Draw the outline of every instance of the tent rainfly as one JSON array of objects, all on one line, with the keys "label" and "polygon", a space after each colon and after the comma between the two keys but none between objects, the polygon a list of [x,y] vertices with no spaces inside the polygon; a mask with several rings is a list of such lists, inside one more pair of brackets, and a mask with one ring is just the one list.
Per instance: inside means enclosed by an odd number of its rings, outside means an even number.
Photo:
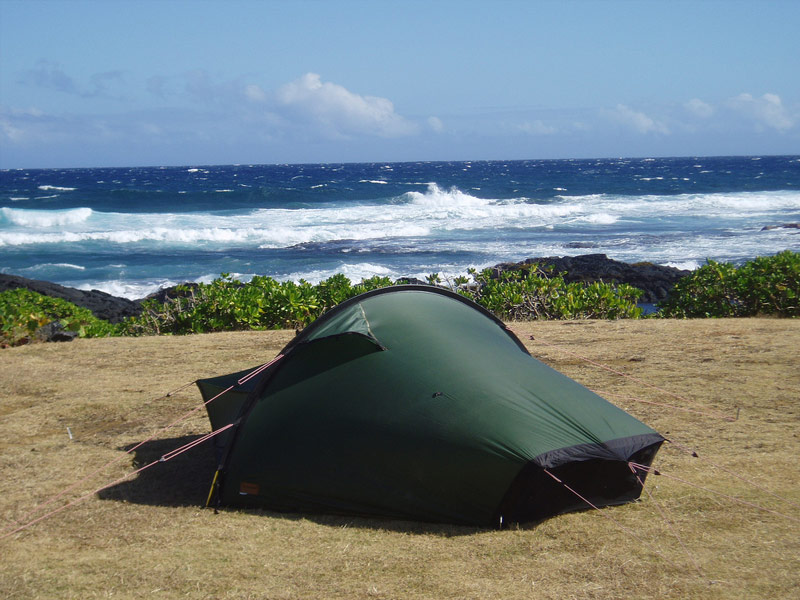
[{"label": "tent rainfly", "polygon": [[576,492],[597,507],[625,503],[640,497],[644,474],[633,474],[627,462],[650,465],[664,437],[581,385],[534,359],[515,335],[491,313],[458,294],[430,286],[395,286],[362,294],[335,307],[297,335],[282,351],[281,358],[242,385],[234,385],[253,370],[197,381],[205,401],[234,386],[206,405],[213,430],[236,424],[215,438],[218,466],[208,504],[265,508],[278,511],[349,514],[484,526],[540,520],[564,512],[589,508]]}]

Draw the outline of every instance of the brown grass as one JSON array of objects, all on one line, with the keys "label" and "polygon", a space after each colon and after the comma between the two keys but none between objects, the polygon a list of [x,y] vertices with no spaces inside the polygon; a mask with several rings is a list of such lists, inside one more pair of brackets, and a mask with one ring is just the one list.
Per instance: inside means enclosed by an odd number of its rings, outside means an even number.
[{"label": "brown grass", "polygon": [[[798,410],[800,406],[800,320],[748,319],[744,320],[561,322],[513,324],[533,355],[599,392],[672,439],[699,451],[699,460],[666,444],[654,463],[666,475],[649,478],[641,503],[561,516],[536,525],[501,531],[380,520],[257,512],[200,510],[214,467],[210,449],[204,446],[146,471],[0,542],[0,597],[15,598],[377,598],[794,598],[800,583],[800,487]],[[70,344],[43,344],[0,351],[0,523],[4,531],[26,521],[29,511],[114,458],[122,460],[76,487],[67,497],[80,497],[209,430],[204,410],[127,456],[123,451],[199,404],[199,393],[191,386],[166,399],[162,394],[194,379],[238,370],[270,359],[293,335],[289,332],[249,332],[166,338],[78,340]],[[667,477],[672,475],[777,512],[747,506]],[[791,502],[776,498],[712,465],[729,468]],[[587,363],[582,356],[635,377],[639,382]],[[709,414],[686,413],[660,404],[679,405]],[[681,541],[658,511],[662,508]]]}]

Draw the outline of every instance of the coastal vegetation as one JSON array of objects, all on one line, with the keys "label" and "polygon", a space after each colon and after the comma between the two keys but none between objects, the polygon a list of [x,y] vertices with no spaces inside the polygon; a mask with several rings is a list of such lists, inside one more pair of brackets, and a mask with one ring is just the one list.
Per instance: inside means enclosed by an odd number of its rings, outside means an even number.
[{"label": "coastal vegetation", "polygon": [[720,317],[748,317],[760,315],[773,315],[783,317],[800,317],[800,253],[788,250],[769,257],[759,257],[738,268],[731,264],[708,260],[706,264],[682,279],[675,285],[669,297],[661,306],[661,313],[664,317],[687,318]]},{"label": "coastal vegetation", "polygon": [[50,297],[22,288],[18,288],[0,292],[0,344],[16,345],[34,340],[43,327],[55,326],[59,329],[76,332],[79,337],[104,337],[118,334],[117,328],[110,323],[94,316],[91,311],[59,298]]},{"label": "coastal vegetation", "polygon": [[[140,315],[115,324],[97,318],[88,310],[61,299],[48,297],[22,288],[0,292],[0,344],[11,346],[34,341],[44,325],[75,332],[80,337],[128,336],[200,333],[243,330],[294,329],[305,327],[330,308],[363,292],[400,283],[385,277],[372,277],[355,284],[342,274],[337,274],[315,285],[303,280],[281,282],[267,276],[257,276],[245,283],[226,273],[209,283],[179,285],[160,298],[143,301]],[[517,270],[470,270],[467,275],[445,280],[436,272],[427,277],[427,284],[444,286],[476,302],[500,318],[507,321],[642,318],[643,310],[637,303],[643,292],[627,284],[568,282],[546,265],[533,263]],[[800,253],[787,250],[774,256],[757,258],[740,266],[711,260],[678,282],[653,317],[684,318],[767,316],[800,317]]]}]

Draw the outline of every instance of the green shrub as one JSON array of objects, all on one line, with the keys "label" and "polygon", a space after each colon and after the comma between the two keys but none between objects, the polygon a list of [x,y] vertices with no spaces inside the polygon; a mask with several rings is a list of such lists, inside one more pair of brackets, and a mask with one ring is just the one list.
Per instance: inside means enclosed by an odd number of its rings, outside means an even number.
[{"label": "green shrub", "polygon": [[[224,274],[211,283],[177,288],[175,297],[161,303],[152,300],[143,304],[141,316],[125,320],[119,327],[121,333],[128,335],[184,334],[231,330],[301,328],[309,324],[329,309],[361,293],[393,285],[391,278],[376,276],[354,285],[344,274],[337,274],[314,286],[306,282],[279,282],[269,277],[255,277],[247,284]],[[606,284],[566,284],[561,277],[547,277],[539,268],[524,272],[506,272],[498,279],[492,278],[490,269],[481,273],[471,272],[475,280],[471,285],[467,277],[459,277],[450,283],[451,288],[481,304],[503,319],[636,318],[642,315],[635,302],[642,292],[626,285],[614,286]],[[441,278],[435,273],[427,277],[429,283],[441,283]]]},{"label": "green shrub", "polygon": [[[174,296],[163,303],[151,300],[144,303],[142,313],[115,326],[94,317],[91,312],[60,299],[51,298],[23,289],[0,292],[0,344],[13,345],[30,341],[39,327],[54,321],[82,336],[184,334],[216,331],[303,328],[331,308],[361,293],[393,285],[388,277],[372,277],[354,285],[344,274],[337,274],[315,285],[302,280],[298,282],[280,282],[270,277],[256,276],[247,284],[224,274],[209,284],[178,286]],[[445,283],[454,291],[469,298],[504,320],[561,319],[613,319],[642,317],[642,310],[636,305],[643,292],[629,285],[568,283],[542,265],[531,265],[517,271],[469,270],[469,277],[459,276]],[[758,258],[737,269],[731,264],[712,261],[677,283],[668,301],[661,303],[659,317],[715,317],[772,314],[783,316],[800,316],[800,254],[787,251],[771,257]],[[427,275],[428,284],[443,284],[440,274]]]},{"label": "green shrub", "polygon": [[788,250],[770,257],[759,257],[738,268],[729,263],[722,263],[711,260],[676,284],[667,300],[659,305],[661,316],[680,318],[715,317],[741,317],[761,315],[774,315],[784,317],[800,317],[800,254]]},{"label": "green shrub", "polygon": [[351,297],[373,290],[391,286],[396,284],[388,277],[374,276],[367,279],[362,279],[361,283],[353,286],[352,290]]},{"label": "green shrub", "polygon": [[642,291],[626,284],[613,285],[600,282],[590,284],[568,283],[560,276],[552,276],[549,271],[536,265],[524,270],[505,271],[496,276],[490,268],[480,272],[469,270],[474,282],[470,283],[461,278],[454,280],[456,291],[471,299],[504,320],[567,319],[599,319],[640,318],[643,310],[637,306],[637,299],[642,296]]},{"label": "green shrub", "polygon": [[[0,293],[0,345],[15,345],[31,341],[40,327],[54,321],[82,336],[184,334],[216,331],[303,328],[331,308],[361,293],[393,285],[389,278],[376,276],[354,284],[343,274],[337,274],[315,285],[302,280],[298,282],[280,282],[270,277],[256,276],[248,284],[223,274],[209,284],[178,286],[173,297],[162,303],[152,300],[144,303],[142,314],[114,326],[93,316],[91,312],[60,299],[47,297],[25,289],[10,290]],[[469,270],[469,276],[459,276],[445,283],[454,291],[469,298],[504,320],[561,319],[613,319],[642,317],[642,310],[636,305],[643,292],[629,285],[568,283],[560,276],[552,276],[551,269],[538,265],[531,265],[517,271]],[[677,283],[668,300],[660,305],[660,317],[732,317],[768,314],[790,317],[800,316],[800,254],[786,251],[771,257],[760,257],[740,267],[712,260]],[[426,277],[429,284],[443,284],[440,274],[432,273]]]},{"label": "green shrub", "polygon": [[82,308],[62,299],[45,296],[24,288],[19,288],[0,292],[0,344],[13,346],[27,343],[34,340],[38,328],[57,321],[65,330],[77,332],[80,337],[101,337],[115,334],[115,327],[106,321],[97,318],[88,309]]},{"label": "green shrub", "polygon": [[311,323],[325,311],[355,295],[380,287],[392,285],[390,278],[372,277],[354,286],[346,276],[337,274],[315,286],[303,280],[296,283],[291,281],[279,282],[271,277],[257,276],[246,284],[226,274],[208,284],[199,284],[195,287],[179,286],[176,290],[176,296],[162,303],[152,300],[144,303],[142,315],[127,319],[119,327],[125,335],[185,334],[220,331],[301,328]]},{"label": "green shrub", "polygon": [[298,285],[292,282],[281,284],[270,277],[255,277],[247,285],[225,273],[219,278],[208,284],[201,283],[196,286],[178,286],[175,290],[175,296],[162,303],[152,300],[144,302],[140,316],[127,319],[119,326],[126,335],[186,334],[233,330],[264,329],[294,326],[307,313],[315,307],[310,285],[302,282]]}]

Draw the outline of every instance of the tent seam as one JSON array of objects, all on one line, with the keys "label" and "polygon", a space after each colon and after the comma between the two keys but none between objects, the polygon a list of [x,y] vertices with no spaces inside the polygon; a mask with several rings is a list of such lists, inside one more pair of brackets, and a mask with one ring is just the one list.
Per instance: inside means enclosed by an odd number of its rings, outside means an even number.
[{"label": "tent seam", "polygon": [[377,338],[371,329],[371,326],[361,303],[359,303],[358,306],[360,310],[365,323],[366,323],[367,329],[371,337],[377,341],[378,341]]}]

